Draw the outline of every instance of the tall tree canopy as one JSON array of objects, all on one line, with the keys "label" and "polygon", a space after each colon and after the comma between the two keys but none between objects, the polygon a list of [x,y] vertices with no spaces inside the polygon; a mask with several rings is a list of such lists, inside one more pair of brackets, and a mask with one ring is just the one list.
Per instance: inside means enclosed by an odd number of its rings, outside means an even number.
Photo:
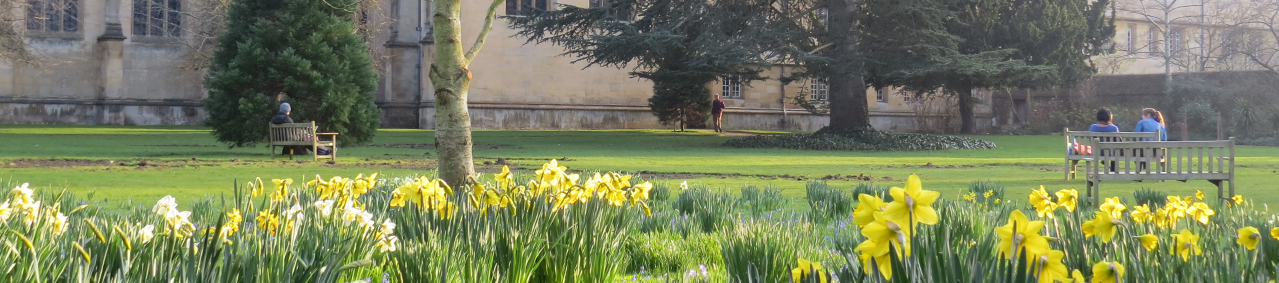
[{"label": "tall tree canopy", "polygon": [[957,0],[941,1],[907,0],[903,1],[867,0],[864,31],[867,39],[861,43],[867,56],[870,81],[877,86],[902,86],[914,92],[947,94],[956,98],[962,119],[961,133],[974,133],[976,124],[972,91],[976,89],[1072,87],[1096,72],[1089,62],[1090,57],[1107,51],[1106,44],[1114,34],[1113,17],[1106,17],[1104,11],[1111,4],[1106,0],[1091,2],[1083,0]]},{"label": "tall tree canopy", "polygon": [[[222,35],[205,83],[210,95],[204,104],[209,116],[206,121],[219,141],[236,146],[248,146],[262,141],[267,137],[268,123],[281,102],[291,102],[295,120],[316,122],[322,132],[340,132],[339,140],[346,143],[362,143],[371,140],[380,123],[380,110],[376,107],[372,93],[376,87],[377,78],[364,40],[354,32],[353,14],[360,3],[356,0],[311,1],[307,0],[237,0],[231,6],[227,31]],[[276,101],[280,97],[287,97],[282,101]]]},{"label": "tall tree canopy", "polygon": [[661,122],[697,125],[704,123],[710,108],[710,97],[705,85],[726,76],[735,76],[747,81],[762,79],[759,71],[770,64],[758,40],[768,29],[766,23],[778,15],[773,6],[783,0],[708,1],[703,0],[613,0],[596,7],[565,6],[551,11],[533,11],[526,17],[511,18],[511,26],[532,43],[551,43],[565,48],[565,55],[577,57],[576,62],[585,62],[587,66],[632,67],[632,75],[654,82],[654,96],[649,99],[649,106]]}]

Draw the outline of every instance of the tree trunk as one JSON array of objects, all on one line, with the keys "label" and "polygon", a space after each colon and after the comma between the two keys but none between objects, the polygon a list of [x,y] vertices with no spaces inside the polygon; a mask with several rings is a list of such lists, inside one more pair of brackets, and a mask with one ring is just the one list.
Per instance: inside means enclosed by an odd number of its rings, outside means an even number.
[{"label": "tree trunk", "polygon": [[471,123],[468,106],[468,91],[472,76],[468,66],[482,47],[495,18],[497,7],[505,0],[495,0],[489,8],[485,23],[473,46],[464,54],[462,45],[460,16],[461,0],[434,0],[433,31],[436,51],[429,75],[434,88],[435,100],[435,142],[437,157],[438,178],[442,179],[451,186],[464,186],[468,176],[474,174],[474,166],[472,151]]},{"label": "tree trunk", "polygon": [[975,134],[975,125],[976,125],[974,109],[975,99],[972,95],[972,86],[962,86],[955,89],[962,123],[960,132],[963,134]]},{"label": "tree trunk", "polygon": [[[858,6],[852,5],[846,0],[827,0],[829,15],[831,38],[834,42],[833,51],[837,60],[835,69],[839,70],[828,79],[830,108],[830,127],[843,129],[864,128],[870,128],[866,86],[860,72],[860,60],[856,59],[858,39],[852,28],[855,24],[854,13]],[[857,66],[852,70],[842,70],[847,66]]]}]

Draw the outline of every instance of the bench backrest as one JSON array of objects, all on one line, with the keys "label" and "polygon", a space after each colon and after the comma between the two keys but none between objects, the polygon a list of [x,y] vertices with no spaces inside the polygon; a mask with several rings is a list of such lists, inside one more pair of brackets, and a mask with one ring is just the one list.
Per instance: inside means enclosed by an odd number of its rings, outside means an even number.
[{"label": "bench backrest", "polygon": [[269,131],[269,138],[272,143],[286,142],[301,142],[308,141],[307,138],[314,136],[314,122],[307,123],[296,123],[274,124],[270,124]]},{"label": "bench backrest", "polygon": [[[1086,147],[1094,147],[1094,152],[1096,152],[1095,145],[1096,142],[1116,142],[1139,141],[1157,141],[1161,134],[1157,132],[1101,132],[1079,131],[1071,131],[1067,127],[1064,131],[1065,140],[1066,144],[1071,145],[1076,141]],[[1073,154],[1066,150],[1067,159],[1073,156],[1078,157],[1082,155],[1077,152]]]},{"label": "bench backrest", "polygon": [[[1124,142],[1098,142],[1094,150],[1104,150],[1117,153],[1094,156],[1094,165],[1090,165],[1094,173],[1103,174],[1112,172],[1106,167],[1112,162],[1116,162],[1115,166],[1118,172],[1130,172],[1141,171],[1148,174],[1176,174],[1183,175],[1206,174],[1233,174],[1234,162],[1234,139],[1214,141]],[[1147,168],[1141,169],[1143,162]]]}]

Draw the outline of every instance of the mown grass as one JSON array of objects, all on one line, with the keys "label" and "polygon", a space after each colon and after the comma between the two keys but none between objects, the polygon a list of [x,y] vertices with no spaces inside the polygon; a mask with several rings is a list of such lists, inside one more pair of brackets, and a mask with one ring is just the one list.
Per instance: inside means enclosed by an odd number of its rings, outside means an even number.
[{"label": "mown grass", "polygon": [[[515,169],[528,171],[554,157],[571,170],[628,172],[675,186],[682,181],[735,194],[744,185],[775,186],[788,198],[803,197],[806,183],[830,175],[874,177],[875,182],[898,187],[907,176],[914,173],[930,181],[930,187],[950,196],[966,190],[971,181],[996,180],[1008,188],[1011,195],[1020,195],[1043,184],[1051,189],[1084,188],[1083,180],[1064,181],[1061,138],[1057,136],[978,136],[999,144],[999,149],[908,152],[844,152],[730,148],[721,145],[730,138],[699,131],[678,133],[667,130],[612,130],[600,131],[475,131],[477,170],[495,173],[501,166],[481,164],[502,158],[516,164]],[[0,125],[0,182],[7,184],[30,182],[33,187],[63,189],[80,193],[95,192],[96,199],[150,203],[164,195],[173,195],[184,200],[229,193],[235,181],[245,182],[254,178],[301,178],[318,174],[351,176],[378,172],[385,176],[434,175],[433,131],[393,129],[381,130],[370,146],[340,146],[338,165],[311,162],[308,157],[270,159],[266,147],[230,148],[216,142],[205,127],[183,127]],[[1271,147],[1238,147],[1237,193],[1246,195],[1260,205],[1279,202],[1279,192],[1272,189],[1279,181],[1279,148]],[[1131,191],[1149,187],[1176,195],[1189,195],[1200,189],[1213,196],[1215,187],[1204,181],[1185,182],[1105,182],[1101,195],[1131,197]],[[848,188],[864,181],[849,179],[830,179],[828,184]],[[97,161],[90,165],[75,166],[64,159]],[[136,166],[142,159],[155,166]],[[32,161],[49,165],[31,167]]]}]

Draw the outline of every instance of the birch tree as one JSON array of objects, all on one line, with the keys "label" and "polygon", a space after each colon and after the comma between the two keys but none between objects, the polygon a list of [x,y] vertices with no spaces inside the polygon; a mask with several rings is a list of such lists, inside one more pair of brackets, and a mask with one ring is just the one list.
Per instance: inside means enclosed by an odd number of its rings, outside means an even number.
[{"label": "birch tree", "polygon": [[468,91],[472,76],[469,66],[482,48],[495,20],[498,8],[506,0],[493,0],[488,8],[484,23],[472,46],[464,52],[461,34],[462,30],[460,13],[462,0],[434,0],[433,5],[433,35],[436,51],[429,72],[429,77],[434,88],[435,102],[435,141],[439,177],[452,185],[460,185],[465,183],[466,178],[474,173],[474,164],[472,154],[471,120],[469,115],[468,100]]}]

